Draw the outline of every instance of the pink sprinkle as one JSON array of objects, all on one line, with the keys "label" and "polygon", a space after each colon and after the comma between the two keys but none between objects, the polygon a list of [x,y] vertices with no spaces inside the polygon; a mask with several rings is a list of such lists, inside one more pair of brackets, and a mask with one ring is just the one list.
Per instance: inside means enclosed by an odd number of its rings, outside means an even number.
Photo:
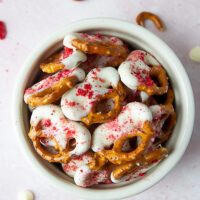
[{"label": "pink sprinkle", "polygon": [[98,68],[95,69],[97,70],[95,71],[100,72],[100,69]]},{"label": "pink sprinkle", "polygon": [[100,82],[104,83],[106,81],[101,78],[99,78]]},{"label": "pink sprinkle", "polygon": [[56,132],[57,129],[54,125],[53,130],[55,130]]},{"label": "pink sprinkle", "polygon": [[63,55],[63,59],[67,58],[68,57],[73,53],[73,49],[67,48],[69,47],[64,47]]},{"label": "pink sprinkle", "polygon": [[88,98],[91,99],[93,95],[94,92],[92,91],[90,91],[88,95]]},{"label": "pink sprinkle", "polygon": [[139,176],[144,176],[146,174],[144,173],[139,173]]},{"label": "pink sprinkle", "polygon": [[76,95],[79,96],[86,96],[87,92],[87,91],[80,88],[77,90],[77,91]]},{"label": "pink sprinkle", "polygon": [[45,119],[47,120],[43,120],[43,123],[45,127],[47,127],[51,126],[51,120],[49,119]]},{"label": "pink sprinkle", "polygon": [[97,38],[102,39],[102,37],[100,33],[99,32],[96,36]]},{"label": "pink sprinkle", "polygon": [[91,84],[85,84],[84,87],[84,89],[91,90],[92,87]]},{"label": "pink sprinkle", "polygon": [[5,72],[8,72],[8,69],[6,69]]}]

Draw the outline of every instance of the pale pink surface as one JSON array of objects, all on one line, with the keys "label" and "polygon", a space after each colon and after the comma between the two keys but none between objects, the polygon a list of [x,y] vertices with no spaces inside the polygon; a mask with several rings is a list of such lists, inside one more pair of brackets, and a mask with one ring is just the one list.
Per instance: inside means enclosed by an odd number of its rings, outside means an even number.
[{"label": "pale pink surface", "polygon": [[200,45],[200,19],[199,15],[200,5],[200,0],[190,0],[186,1],[180,0],[173,1],[163,0],[88,0],[77,2],[70,0],[33,0],[35,1],[19,0],[15,1],[11,0],[0,0],[0,20],[5,22],[7,26],[8,32],[6,39],[0,42],[0,111],[0,128],[1,132],[0,149],[1,154],[0,159],[0,187],[1,195],[0,199],[4,200],[17,199],[17,194],[20,190],[29,189],[34,192],[37,200],[42,200],[46,199],[51,200],[75,200],[67,194],[50,185],[33,170],[28,163],[20,150],[16,141],[15,133],[11,125],[11,102],[13,89],[18,72],[28,54],[38,42],[61,27],[73,21],[80,19],[94,17],[111,17],[128,20],[135,23],[135,19],[138,13],[144,10],[150,11],[158,14],[166,24],[167,28],[165,32],[161,33],[155,28],[151,22],[148,22],[146,27],[164,40],[175,52],[182,62],[189,75],[193,87],[196,104],[196,121],[192,138],[188,148],[184,156],[178,165],[158,184],[144,193],[128,199],[129,200],[195,200],[200,199],[200,194],[199,190],[200,186],[200,165],[199,147],[200,141],[200,137],[199,133],[200,127],[199,123],[200,119],[200,108],[199,104],[200,100],[200,64],[192,62],[188,56],[189,50],[194,46]]}]

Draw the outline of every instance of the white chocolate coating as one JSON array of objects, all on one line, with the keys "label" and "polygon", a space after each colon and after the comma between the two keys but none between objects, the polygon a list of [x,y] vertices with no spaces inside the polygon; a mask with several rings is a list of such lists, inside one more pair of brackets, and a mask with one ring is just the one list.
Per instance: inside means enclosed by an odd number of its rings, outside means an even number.
[{"label": "white chocolate coating", "polygon": [[130,103],[123,107],[123,108],[120,114],[113,121],[102,124],[96,128],[92,136],[92,151],[97,152],[111,146],[114,142],[117,139],[123,134],[129,132],[135,128],[142,127],[144,122],[147,121],[152,121],[152,114],[149,108],[144,104],[137,102],[132,102],[134,103]]},{"label": "white chocolate coating", "polygon": [[33,200],[34,198],[34,196],[32,192],[28,190],[25,190],[18,193],[18,200]]},{"label": "white chocolate coating", "polygon": [[149,99],[150,96],[145,92],[144,91],[140,91],[140,97],[142,102],[144,102]]},{"label": "white chocolate coating", "polygon": [[54,137],[62,149],[65,149],[67,144],[68,144],[69,140],[74,138],[76,141],[76,147],[71,151],[69,153],[70,156],[75,155],[80,155],[86,152],[90,147],[91,140],[91,136],[89,130],[81,124],[76,122],[71,121],[65,118],[60,107],[55,105],[49,104],[50,105],[38,106],[33,112],[31,118],[31,123],[33,127],[37,126],[39,122],[41,122],[42,128],[42,135],[45,135],[50,137]]},{"label": "white chocolate coating", "polygon": [[110,86],[115,87],[117,87],[119,80],[119,75],[116,69],[111,67],[106,67],[104,68],[96,68],[90,71],[87,76],[83,83],[81,83],[77,85],[73,88],[65,93],[62,97],[61,102],[61,107],[63,112],[66,117],[72,120],[76,121],[80,121],[82,117],[87,116],[90,111],[100,97],[105,94],[110,92],[111,91]]},{"label": "white chocolate coating", "polygon": [[153,118],[152,122],[153,128],[155,131],[155,137],[159,136],[161,132],[162,127],[165,121],[166,120],[162,118],[165,113],[166,113],[164,109],[161,106],[157,105],[153,105],[148,108],[151,110]]},{"label": "white chocolate coating", "polygon": [[191,60],[196,62],[200,62],[200,46],[196,46],[197,47],[194,47],[190,50],[189,55],[189,56]]},{"label": "white chocolate coating", "polygon": [[92,158],[91,154],[83,153],[85,154],[83,154],[80,156],[73,158],[66,164],[62,164],[62,167],[65,173],[71,177],[75,177],[74,176],[78,168],[84,165],[85,165],[89,164],[92,160]]},{"label": "white chocolate coating", "polygon": [[150,85],[154,83],[148,74],[148,73],[151,69],[152,68],[148,66],[151,65],[153,65],[160,66],[159,62],[151,55],[148,53],[140,50],[136,50],[132,52],[131,52],[125,61],[119,66],[118,71],[120,75],[121,81],[128,87],[133,90],[136,90],[138,85],[143,84]]},{"label": "white chocolate coating", "polygon": [[78,50],[74,50],[72,54],[67,57],[63,59],[61,57],[61,64],[62,62],[65,66],[65,69],[69,69],[70,70],[75,68],[78,67],[81,62],[85,62],[87,59],[87,57],[82,51]]},{"label": "white chocolate coating", "polygon": [[83,81],[85,77],[85,73],[82,69],[78,68],[76,68],[71,70],[67,70],[65,69],[60,71],[55,74],[44,79],[35,84],[31,87],[27,89],[26,90],[24,96],[24,100],[26,104],[27,102],[27,98],[34,94],[42,91],[46,89],[51,87],[60,81],[61,79],[70,77],[75,76],[77,77],[79,81]]},{"label": "white chocolate coating", "polygon": [[110,173],[107,171],[106,170],[92,171],[90,169],[87,165],[81,166],[83,167],[78,168],[74,176],[74,180],[77,185],[82,187],[86,187],[98,184],[103,182],[104,183],[109,182],[110,180]]},{"label": "white chocolate coating", "polygon": [[118,59],[118,57],[104,56],[105,55],[95,54],[87,54],[87,60],[79,65],[79,69],[80,68],[84,70],[86,74],[90,71],[95,68],[100,68],[108,66],[108,63],[113,61],[117,59]]}]

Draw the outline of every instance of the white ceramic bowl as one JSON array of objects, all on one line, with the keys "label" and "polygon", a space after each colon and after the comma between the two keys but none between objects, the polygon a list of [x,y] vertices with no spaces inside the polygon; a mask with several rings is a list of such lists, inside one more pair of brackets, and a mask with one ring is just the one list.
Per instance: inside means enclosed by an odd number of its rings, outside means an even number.
[{"label": "white ceramic bowl", "polygon": [[[80,198],[96,200],[97,199],[111,200],[125,198],[139,193],[149,188],[158,182],[175,166],[182,156],[189,142],[192,132],[194,120],[194,103],[193,94],[190,82],[186,73],[182,65],[177,57],[174,53],[163,41],[147,30],[142,27],[120,20],[104,18],[97,18],[78,21],[68,25],[54,34],[43,42],[40,43],[38,47],[33,50],[25,62],[22,68],[17,82],[13,99],[13,120],[19,141],[21,147],[24,153],[37,172],[47,179],[47,181],[70,194]],[[62,41],[65,35],[70,32],[80,32],[99,33],[107,35],[117,36],[134,47],[136,48],[143,49],[154,55],[165,68],[170,78],[175,94],[175,103],[177,115],[178,116],[176,125],[172,136],[167,144],[167,147],[169,151],[169,156],[162,161],[159,165],[150,170],[144,178],[134,183],[129,182],[116,184],[104,185],[99,185],[92,188],[81,188],[75,185],[72,179],[68,177],[61,171],[53,165],[40,158],[35,151],[32,144],[27,135],[29,128],[29,114],[27,105],[24,104],[23,98],[24,90],[32,84],[39,72],[39,64],[41,60],[47,57],[62,46]]]}]

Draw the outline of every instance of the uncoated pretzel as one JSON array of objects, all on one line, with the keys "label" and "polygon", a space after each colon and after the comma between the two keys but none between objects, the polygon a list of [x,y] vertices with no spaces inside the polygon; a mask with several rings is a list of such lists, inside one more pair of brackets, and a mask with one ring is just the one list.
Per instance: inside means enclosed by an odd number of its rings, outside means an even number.
[{"label": "uncoated pretzel", "polygon": [[123,176],[131,173],[135,173],[141,169],[161,160],[167,156],[168,154],[168,150],[165,148],[159,148],[155,150],[154,151],[143,155],[137,159],[126,163],[118,166],[113,172],[113,175],[115,179],[119,179]]},{"label": "uncoated pretzel", "polygon": [[148,12],[142,12],[137,16],[136,20],[137,24],[141,26],[144,26],[144,20],[148,19],[153,21],[153,22],[159,31],[164,31],[165,29],[165,28],[162,22],[159,17],[152,13]]},{"label": "uncoated pretzel", "polygon": [[126,48],[122,45],[114,45],[109,43],[96,41],[95,42],[91,42],[83,41],[79,39],[73,39],[71,42],[72,45],[77,49],[89,54],[99,54],[107,56],[120,57],[124,58],[127,57],[127,53],[128,53]]},{"label": "uncoated pretzel", "polygon": [[64,64],[60,62],[60,60],[62,53],[57,53],[52,56],[48,57],[45,61],[40,64],[40,67],[43,72],[49,73],[53,73],[64,68],[65,66]]}]

